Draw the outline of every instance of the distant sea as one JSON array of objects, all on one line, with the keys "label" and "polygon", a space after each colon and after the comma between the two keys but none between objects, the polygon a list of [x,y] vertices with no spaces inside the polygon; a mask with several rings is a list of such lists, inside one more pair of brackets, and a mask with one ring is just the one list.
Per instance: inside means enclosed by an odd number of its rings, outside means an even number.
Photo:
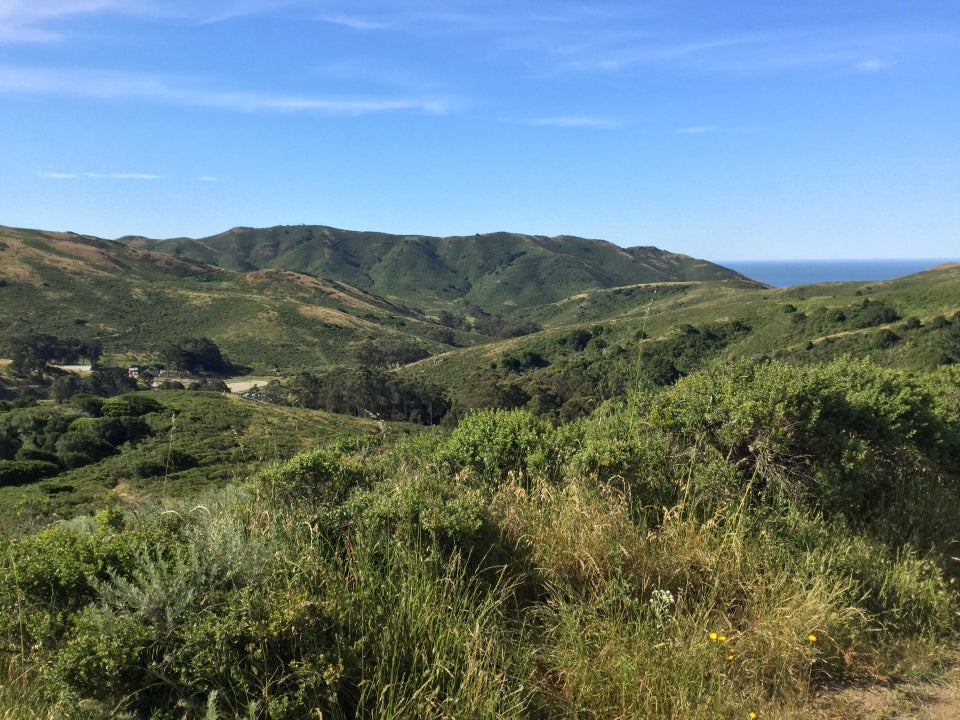
[{"label": "distant sea", "polygon": [[721,265],[734,270],[753,279],[778,288],[825,282],[854,281],[877,281],[893,279],[925,270],[946,262],[960,262],[960,259],[929,259],[841,260],[730,261],[716,261]]}]

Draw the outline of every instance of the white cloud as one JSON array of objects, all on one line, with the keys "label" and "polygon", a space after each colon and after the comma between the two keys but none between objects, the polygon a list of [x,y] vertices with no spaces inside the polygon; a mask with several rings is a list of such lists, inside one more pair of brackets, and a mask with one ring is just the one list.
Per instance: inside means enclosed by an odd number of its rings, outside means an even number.
[{"label": "white cloud", "polygon": [[157,180],[164,179],[166,176],[146,173],[136,173],[122,172],[108,173],[86,172],[77,173],[61,172],[47,172],[40,175],[43,177],[53,179],[79,179],[83,178],[90,179],[131,180]]},{"label": "white cloud", "polygon": [[440,115],[453,111],[459,104],[456,99],[435,97],[331,97],[244,91],[228,91],[198,87],[196,82],[186,78],[170,79],[156,76],[104,71],[51,70],[45,69],[4,67],[0,66],[0,93],[90,97],[101,99],[132,100],[221,109],[238,112],[308,112],[329,116],[357,116],[376,113],[403,112],[420,112]]},{"label": "white cloud", "polygon": [[219,178],[214,176],[201,176],[196,179],[202,182],[207,182],[212,183],[219,182]]},{"label": "white cloud", "polygon": [[72,16],[107,12],[124,7],[121,0],[0,0],[0,43],[26,43],[51,42],[60,39],[61,33],[46,27],[49,23],[68,18]]},{"label": "white cloud", "polygon": [[681,128],[675,131],[674,134],[681,135],[696,135],[709,134],[717,132],[717,128],[715,126],[707,125],[701,125],[697,126],[693,126]]},{"label": "white cloud", "polygon": [[594,116],[555,116],[553,117],[546,117],[529,120],[526,124],[545,127],[582,128],[615,128],[621,125],[613,119]]},{"label": "white cloud", "polygon": [[328,15],[320,15],[314,18],[316,20],[320,22],[341,26],[354,30],[367,31],[386,29],[390,25],[384,22],[369,20],[361,17],[342,14],[332,14]]},{"label": "white cloud", "polygon": [[868,73],[878,72],[890,67],[890,63],[879,59],[872,59],[857,63],[855,67],[859,72]]}]

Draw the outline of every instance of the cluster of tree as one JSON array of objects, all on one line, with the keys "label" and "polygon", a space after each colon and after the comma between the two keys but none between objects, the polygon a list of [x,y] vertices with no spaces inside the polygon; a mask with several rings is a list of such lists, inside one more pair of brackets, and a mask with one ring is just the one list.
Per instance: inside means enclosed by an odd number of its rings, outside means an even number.
[{"label": "cluster of tree", "polygon": [[663,386],[672,385],[681,377],[693,371],[704,360],[714,355],[731,343],[750,332],[751,328],[743,322],[737,320],[726,323],[716,323],[699,329],[689,324],[682,325],[674,335],[666,340],[642,346],[640,369],[647,382],[655,386]]},{"label": "cluster of tree", "polygon": [[[504,338],[520,337],[537,332],[542,329],[540,325],[531,321],[514,319],[498,314],[490,314],[478,306],[467,301],[465,305],[474,318],[472,326],[474,331],[490,337]],[[453,327],[455,326],[445,322],[441,318],[441,323]]]},{"label": "cluster of tree", "polygon": [[94,367],[90,375],[83,377],[71,372],[62,371],[53,376],[49,383],[49,397],[60,403],[64,402],[78,394],[90,394],[102,397],[112,397],[137,390],[137,380],[130,377],[126,368],[99,366]]},{"label": "cluster of tree", "polygon": [[176,379],[165,379],[156,384],[155,387],[160,390],[181,390],[213,392],[230,393],[231,391],[228,385],[223,380],[206,378],[202,378],[198,380],[191,381],[186,384]]},{"label": "cluster of tree", "polygon": [[68,404],[53,406],[31,406],[12,409],[0,415],[0,485],[22,484],[58,474],[64,470],[89,465],[119,452],[119,446],[129,442],[135,442],[149,435],[151,431],[143,416],[161,410],[161,405],[148,395],[136,393],[106,400],[90,395],[75,395]]},{"label": "cluster of tree", "polygon": [[394,365],[412,363],[427,357],[431,354],[424,346],[406,341],[385,337],[363,340],[352,344],[348,350],[348,355],[351,360],[362,366],[375,367],[388,367]]},{"label": "cluster of tree", "polygon": [[512,353],[506,353],[499,358],[496,363],[497,368],[516,373],[521,373],[527,370],[543,368],[551,364],[541,353],[528,349],[516,354]]},{"label": "cluster of tree", "polygon": [[223,356],[218,346],[211,340],[205,337],[198,338],[185,335],[178,340],[161,347],[158,354],[162,362],[168,366],[187,373],[225,373],[231,371],[231,366],[227,359]]},{"label": "cluster of tree", "polygon": [[[454,393],[454,407],[444,423],[453,424],[474,408],[505,409],[526,409],[541,417],[557,422],[584,416],[604,401],[622,396],[639,385],[655,387],[669,386],[721,353],[725,347],[752,330],[740,320],[697,327],[683,324],[671,338],[655,342],[649,341],[631,350],[611,340],[603,327],[572,330],[548,345],[504,355],[490,364],[489,371],[475,374]],[[643,334],[638,332],[636,340],[644,339]]]},{"label": "cluster of tree", "polygon": [[88,360],[90,365],[96,365],[102,354],[102,345],[98,340],[86,341],[73,338],[61,339],[49,334],[32,333],[12,338],[9,343],[13,371],[22,375],[45,372],[50,364],[59,364],[66,365],[79,364],[81,360]]},{"label": "cluster of tree", "polygon": [[619,344],[613,343],[604,327],[597,325],[590,329],[574,329],[560,337],[517,352],[508,352],[489,364],[489,370],[475,373],[452,394],[454,405],[444,424],[453,424],[475,408],[511,410],[523,408],[539,416],[556,422],[573,419],[587,414],[604,400],[624,394],[637,381],[635,361],[636,357]]},{"label": "cluster of tree", "polygon": [[440,423],[450,408],[450,402],[441,386],[416,378],[405,378],[378,368],[364,367],[353,368],[345,367],[316,372],[299,374],[285,384],[271,382],[258,394],[261,399],[312,409],[318,409],[336,413],[429,425]]},{"label": "cluster of tree", "polygon": [[834,308],[820,307],[811,312],[809,316],[799,311],[792,305],[783,306],[785,311],[794,313],[791,319],[795,323],[800,324],[808,321],[817,329],[821,331],[829,331],[831,326],[842,325],[851,329],[863,329],[892,323],[901,319],[901,315],[893,308],[881,300],[872,300],[868,298],[845,308]]}]

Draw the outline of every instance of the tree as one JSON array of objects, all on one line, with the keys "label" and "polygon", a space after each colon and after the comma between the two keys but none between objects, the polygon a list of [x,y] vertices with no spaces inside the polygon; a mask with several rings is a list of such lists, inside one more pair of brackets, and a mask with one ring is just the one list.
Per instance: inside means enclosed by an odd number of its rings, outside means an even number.
[{"label": "tree", "polygon": [[55,336],[43,334],[30,333],[24,336],[13,338],[11,342],[11,367],[14,372],[23,375],[42,372],[57,353],[55,349],[59,342]]},{"label": "tree", "polygon": [[71,372],[67,372],[53,379],[50,389],[50,397],[58,403],[62,403],[83,390],[83,384],[79,377]]},{"label": "tree", "polygon": [[165,363],[185,372],[191,373],[206,372],[225,372],[229,370],[229,364],[223,357],[220,350],[215,343],[206,337],[198,338],[186,336],[181,338],[176,342],[161,348],[160,357]]},{"label": "tree", "polygon": [[60,339],[52,335],[31,333],[24,336],[13,338],[11,344],[12,369],[19,374],[40,373],[44,371],[49,363],[76,364],[83,358],[89,359],[91,365],[95,365],[102,354],[102,344],[97,340],[86,342],[74,338]]}]

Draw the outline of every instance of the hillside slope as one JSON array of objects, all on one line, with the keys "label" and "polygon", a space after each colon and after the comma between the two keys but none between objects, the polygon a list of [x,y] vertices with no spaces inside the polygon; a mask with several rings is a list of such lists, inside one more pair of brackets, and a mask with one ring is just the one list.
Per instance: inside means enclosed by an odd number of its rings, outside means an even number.
[{"label": "hillside slope", "polygon": [[240,228],[199,240],[185,239],[155,240],[127,237],[119,240],[131,246],[214,264],[236,271],[281,268],[336,279],[409,305],[431,309],[458,300],[472,303],[493,314],[557,301],[583,291],[641,283],[682,280],[724,280],[759,285],[732,270],[704,261],[650,247],[622,248],[605,241],[562,236],[552,238],[503,232],[472,236],[436,237],[348,231],[322,226],[281,226],[263,229]]},{"label": "hillside slope", "polygon": [[[439,328],[420,312],[337,281],[323,280],[297,272],[270,270],[241,273],[225,271],[207,263],[183,259],[116,242],[76,235],[0,228],[0,357],[11,338],[33,332],[102,342],[108,360],[119,362],[146,362],[159,347],[185,335],[212,337],[235,363],[263,370],[279,367],[308,367],[342,360],[355,344],[373,341],[415,349],[420,356],[448,347],[432,337]],[[469,342],[469,337],[446,330],[444,341]]]}]

